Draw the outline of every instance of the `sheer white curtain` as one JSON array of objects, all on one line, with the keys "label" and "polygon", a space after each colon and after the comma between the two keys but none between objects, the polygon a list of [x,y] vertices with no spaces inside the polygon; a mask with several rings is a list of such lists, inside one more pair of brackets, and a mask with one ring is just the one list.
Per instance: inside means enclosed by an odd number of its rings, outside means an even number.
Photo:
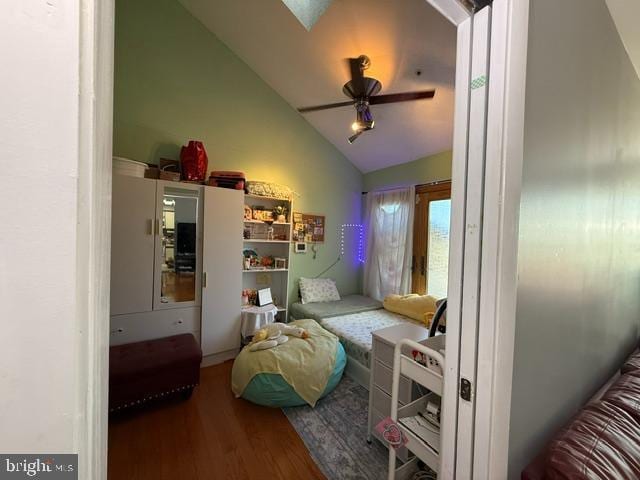
[{"label": "sheer white curtain", "polygon": [[365,217],[366,239],[366,256],[363,286],[364,294],[382,301],[387,294],[405,294],[410,292],[411,284],[411,268],[413,220],[415,201],[415,186],[401,189],[368,193],[366,198]]}]

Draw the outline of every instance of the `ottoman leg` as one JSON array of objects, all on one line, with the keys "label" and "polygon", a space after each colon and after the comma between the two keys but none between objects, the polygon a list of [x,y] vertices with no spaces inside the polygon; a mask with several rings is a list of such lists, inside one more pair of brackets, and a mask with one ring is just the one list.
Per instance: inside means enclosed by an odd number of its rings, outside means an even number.
[{"label": "ottoman leg", "polygon": [[184,400],[188,400],[192,395],[194,388],[195,387],[191,387],[187,389],[182,391],[181,394],[181,395]]}]

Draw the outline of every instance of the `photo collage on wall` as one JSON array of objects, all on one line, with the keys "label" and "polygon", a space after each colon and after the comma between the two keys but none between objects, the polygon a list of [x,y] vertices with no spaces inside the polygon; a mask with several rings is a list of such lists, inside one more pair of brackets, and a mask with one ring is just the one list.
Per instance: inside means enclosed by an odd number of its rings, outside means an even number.
[{"label": "photo collage on wall", "polygon": [[325,230],[325,216],[321,215],[307,214],[295,212],[293,214],[293,236],[292,241],[297,242],[316,243],[320,243],[324,242]]}]

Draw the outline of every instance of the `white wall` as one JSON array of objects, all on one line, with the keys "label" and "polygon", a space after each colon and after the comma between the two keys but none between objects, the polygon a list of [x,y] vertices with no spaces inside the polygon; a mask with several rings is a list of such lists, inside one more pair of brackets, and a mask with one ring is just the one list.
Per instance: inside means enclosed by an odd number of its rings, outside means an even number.
[{"label": "white wall", "polygon": [[[109,97],[111,64],[106,47],[107,61],[98,67],[93,42],[101,43],[101,35],[95,35],[95,9],[93,0],[4,0],[0,5],[0,57],[3,63],[0,78],[0,367],[0,452],[57,452],[80,453],[81,478],[100,479],[104,473],[105,431],[106,401],[106,343],[97,346],[108,327],[106,309],[108,269],[96,262],[95,251],[104,250],[101,238],[109,238],[108,222],[98,206],[109,200],[110,169],[105,160],[99,173],[93,156],[101,148],[103,161],[111,151],[104,141],[92,137],[92,125],[101,122],[105,127],[111,124],[111,106],[96,111],[101,99]],[[97,311],[104,312],[104,327],[92,322]],[[109,22],[111,1],[106,0],[100,6]],[[89,46],[82,53],[85,63],[81,60],[81,34]],[[95,79],[95,71],[102,70],[102,88]],[[99,369],[103,375],[90,376]],[[102,235],[95,233],[99,223]],[[106,28],[107,43],[111,36]]]},{"label": "white wall", "polygon": [[531,0],[525,118],[523,180],[519,234],[517,314],[510,433],[510,478],[518,478],[522,468],[616,369],[638,341],[640,323],[640,84],[603,0]]},{"label": "white wall", "polygon": [[0,81],[0,146],[3,208],[0,208],[0,301],[2,332],[0,338],[0,452],[74,451],[74,423],[78,408],[76,394],[77,372],[77,327],[75,315],[76,223],[78,164],[79,18],[78,1],[3,1],[0,16],[0,57],[4,66]]}]

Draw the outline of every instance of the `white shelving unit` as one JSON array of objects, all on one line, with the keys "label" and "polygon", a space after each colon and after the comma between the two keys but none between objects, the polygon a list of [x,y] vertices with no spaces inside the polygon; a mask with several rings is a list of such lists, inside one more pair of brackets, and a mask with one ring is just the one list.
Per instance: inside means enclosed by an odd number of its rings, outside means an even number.
[{"label": "white shelving unit", "polygon": [[243,273],[262,273],[281,272],[288,272],[288,269],[275,269],[267,268],[265,269],[245,269],[244,268]]},{"label": "white shelving unit", "polygon": [[[277,240],[257,239],[244,239],[244,243],[258,243],[279,244],[286,244],[290,243],[290,240]],[[257,223],[255,222],[245,222],[248,223]],[[285,224],[281,224],[279,225],[283,225]],[[275,222],[274,225],[276,225]]]},{"label": "white shelving unit", "polygon": [[[246,220],[245,218],[244,222],[247,223],[252,224],[250,223],[256,224],[260,224],[264,223],[263,221],[259,220]],[[275,225],[290,225],[290,222],[280,222],[276,221],[272,223]],[[261,198],[263,197],[258,197],[246,195],[245,198],[255,199],[256,198]],[[270,197],[266,197],[264,198],[268,198]]]},{"label": "white shelving unit", "polygon": [[[396,455],[393,448],[389,448],[389,465],[388,480],[409,480],[417,470],[417,463],[419,459],[437,473],[440,466],[440,432],[431,433],[427,436],[420,436],[397,420],[405,418],[413,417],[426,410],[427,404],[436,397],[440,397],[440,405],[444,404],[442,396],[444,383],[443,374],[445,364],[444,355],[444,348],[445,334],[427,339],[421,344],[408,339],[401,340],[395,345],[392,385],[391,419],[396,423],[408,440],[405,448],[416,456],[401,466],[396,468]],[[406,405],[399,407],[399,389],[401,375],[408,378],[428,389],[429,393]],[[402,352],[413,351],[418,351],[428,358],[427,366],[422,365]]]},{"label": "white shelving unit", "polygon": [[244,219],[245,232],[244,237],[249,233],[250,238],[243,238],[243,249],[251,249],[256,251],[260,257],[270,255],[276,258],[284,258],[286,262],[286,268],[245,269],[243,265],[242,289],[252,289],[256,290],[269,287],[279,312],[277,320],[286,322],[287,318],[289,283],[289,273],[291,254],[292,225],[291,221],[293,204],[291,200],[287,200],[263,196],[251,195],[244,195],[245,205],[253,210],[260,206],[265,210],[269,211],[280,205],[287,206],[287,221],[274,221],[271,225],[275,239],[266,238],[269,226],[264,221],[257,219]]}]

